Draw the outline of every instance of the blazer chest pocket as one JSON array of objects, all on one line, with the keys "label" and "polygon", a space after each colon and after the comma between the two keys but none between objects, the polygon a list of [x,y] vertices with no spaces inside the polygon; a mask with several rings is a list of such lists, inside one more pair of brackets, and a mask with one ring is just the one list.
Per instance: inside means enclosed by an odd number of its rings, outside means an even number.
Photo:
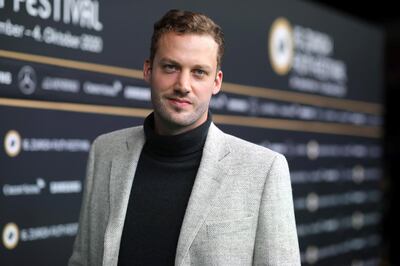
[{"label": "blazer chest pocket", "polygon": [[248,230],[252,227],[253,218],[252,216],[241,219],[239,219],[224,221],[219,221],[206,223],[207,236],[211,238],[224,235],[232,235]]}]

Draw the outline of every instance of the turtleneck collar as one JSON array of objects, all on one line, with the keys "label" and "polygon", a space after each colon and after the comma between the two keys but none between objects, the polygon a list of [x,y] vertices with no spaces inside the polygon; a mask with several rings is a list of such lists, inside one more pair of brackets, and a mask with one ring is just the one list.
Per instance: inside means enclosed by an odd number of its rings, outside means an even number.
[{"label": "turtleneck collar", "polygon": [[212,120],[211,114],[209,111],[208,116],[206,121],[198,127],[184,133],[170,136],[160,135],[155,132],[154,125],[154,113],[152,113],[145,119],[144,124],[144,130],[146,138],[146,142],[144,148],[145,151],[158,157],[184,157],[202,151],[207,136],[208,130]]}]

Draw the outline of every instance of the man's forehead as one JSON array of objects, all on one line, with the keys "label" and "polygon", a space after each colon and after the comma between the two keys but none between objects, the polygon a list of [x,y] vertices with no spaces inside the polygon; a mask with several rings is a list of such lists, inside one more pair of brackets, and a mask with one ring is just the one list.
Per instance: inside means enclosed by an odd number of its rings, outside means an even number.
[{"label": "man's forehead", "polygon": [[167,32],[162,34],[158,40],[158,44],[163,43],[170,43],[171,41],[178,44],[182,43],[184,44],[191,43],[189,44],[194,44],[200,42],[204,43],[203,44],[207,43],[207,46],[211,48],[218,48],[218,44],[210,34],[187,33],[179,33],[171,31],[172,32]]},{"label": "man's forehead", "polygon": [[205,65],[212,65],[217,62],[218,46],[217,44],[211,36],[203,34],[178,34],[173,32],[169,32],[162,35],[157,46],[156,56],[159,60],[169,61],[181,64],[186,61],[190,61],[194,64]]}]

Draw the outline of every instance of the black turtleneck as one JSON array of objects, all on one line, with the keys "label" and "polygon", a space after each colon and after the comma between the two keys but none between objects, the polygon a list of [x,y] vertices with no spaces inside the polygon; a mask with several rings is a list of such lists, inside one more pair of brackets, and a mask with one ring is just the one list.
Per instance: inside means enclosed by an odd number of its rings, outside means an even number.
[{"label": "black turtleneck", "polygon": [[210,113],[206,122],[191,131],[171,136],[162,136],[157,134],[154,129],[154,116],[152,114],[145,119],[144,126],[146,141],[139,159],[130,195],[120,246],[118,265],[174,265],[177,244],[183,219],[202,155],[203,148],[211,121]]}]

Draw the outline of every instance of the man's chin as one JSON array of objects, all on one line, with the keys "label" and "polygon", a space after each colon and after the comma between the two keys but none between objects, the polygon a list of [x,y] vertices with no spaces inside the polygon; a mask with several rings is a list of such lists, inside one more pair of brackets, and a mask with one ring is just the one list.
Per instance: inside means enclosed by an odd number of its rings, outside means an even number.
[{"label": "man's chin", "polygon": [[170,117],[167,121],[170,126],[176,128],[182,128],[190,126],[190,125],[194,123],[189,119],[186,117],[179,117],[173,116],[175,117]]}]

